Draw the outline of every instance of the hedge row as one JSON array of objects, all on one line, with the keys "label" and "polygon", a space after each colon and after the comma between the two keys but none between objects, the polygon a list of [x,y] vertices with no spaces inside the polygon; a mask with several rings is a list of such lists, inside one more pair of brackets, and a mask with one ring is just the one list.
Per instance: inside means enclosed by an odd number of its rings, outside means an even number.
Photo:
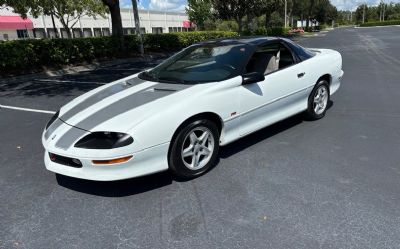
[{"label": "hedge row", "polygon": [[400,20],[391,20],[387,21],[373,22],[368,22],[360,24],[360,27],[364,27],[379,26],[397,25],[400,25]]},{"label": "hedge row", "polygon": [[261,27],[251,31],[247,31],[243,32],[243,35],[259,35],[278,36],[285,36],[289,35],[289,32],[290,28],[278,27],[271,27],[267,28],[263,27]]},{"label": "hedge row", "polygon": [[[111,37],[99,37],[66,39],[43,39],[37,40],[33,39],[23,40],[6,41],[0,42],[0,74],[6,74],[13,71],[28,70],[42,67],[43,66],[57,66],[86,61],[89,62],[96,58],[111,58],[121,56],[125,56],[136,54],[138,50],[138,39],[135,35],[123,36],[123,40],[124,50],[119,45],[119,38]],[[151,34],[144,34],[144,45],[146,51],[167,51],[176,50],[190,45],[194,43],[206,40],[227,37],[237,36],[238,34],[234,32],[187,32],[183,33]]]},{"label": "hedge row", "polygon": [[158,34],[153,34],[145,35],[144,38],[145,49],[151,51],[174,50],[185,47],[195,43],[207,40],[220,38],[227,37],[231,37],[238,36],[238,33],[234,32],[226,31],[198,31],[194,32],[182,32],[178,33]]}]

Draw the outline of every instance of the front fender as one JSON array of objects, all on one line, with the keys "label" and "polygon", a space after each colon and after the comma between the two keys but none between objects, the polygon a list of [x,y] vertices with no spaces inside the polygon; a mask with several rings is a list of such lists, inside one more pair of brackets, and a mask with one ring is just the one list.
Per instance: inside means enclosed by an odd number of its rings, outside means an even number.
[{"label": "front fender", "polygon": [[194,87],[194,91],[178,93],[163,104],[162,100],[158,106],[161,111],[148,116],[143,120],[128,131],[133,137],[138,140],[143,147],[146,148],[171,141],[174,134],[178,127],[188,119],[196,115],[207,112],[216,114],[223,120],[230,118],[232,114],[237,112],[239,105],[238,91],[241,86],[242,78],[239,76],[232,79],[222,82],[202,84]]}]

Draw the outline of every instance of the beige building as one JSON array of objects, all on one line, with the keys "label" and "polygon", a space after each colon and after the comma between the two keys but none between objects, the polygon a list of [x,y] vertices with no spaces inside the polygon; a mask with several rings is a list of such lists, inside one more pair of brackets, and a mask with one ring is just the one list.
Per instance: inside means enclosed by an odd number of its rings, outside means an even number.
[{"label": "beige building", "polygon": [[[51,16],[41,16],[34,18],[28,15],[28,18],[24,20],[10,10],[4,9],[0,9],[0,40],[7,40],[29,38],[52,38],[56,36],[57,31],[59,36],[65,38],[67,37],[67,33],[59,21],[55,18],[56,31],[53,27]],[[139,10],[139,14],[141,29],[141,33],[159,33],[180,32],[187,31],[189,26],[188,17],[185,13],[175,12],[170,12],[146,10]],[[109,36],[112,32],[110,15],[107,14],[105,18],[99,16],[95,18],[85,16],[81,17],[71,30],[73,37]],[[135,30],[134,18],[132,9],[121,9],[121,15],[124,32],[126,34],[133,34]]]}]

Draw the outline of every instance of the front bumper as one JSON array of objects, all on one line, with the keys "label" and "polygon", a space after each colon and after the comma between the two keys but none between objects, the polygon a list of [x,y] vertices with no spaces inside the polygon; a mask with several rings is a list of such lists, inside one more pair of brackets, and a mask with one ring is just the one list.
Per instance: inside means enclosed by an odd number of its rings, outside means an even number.
[{"label": "front bumper", "polygon": [[[50,160],[49,153],[53,153],[53,152],[46,149],[44,156],[44,160],[46,168],[51,171],[59,174],[82,179],[101,181],[110,181],[119,180],[142,176],[166,170],[168,169],[168,153],[169,143],[166,143],[142,150],[133,154],[133,158],[126,162],[117,164],[107,165],[93,165],[91,160],[103,160],[106,158],[82,158],[71,155],[62,154],[62,156],[79,159],[83,167],[77,168],[57,163]],[[111,160],[115,158],[107,158]],[[55,153],[56,154],[61,155],[59,153]]]}]

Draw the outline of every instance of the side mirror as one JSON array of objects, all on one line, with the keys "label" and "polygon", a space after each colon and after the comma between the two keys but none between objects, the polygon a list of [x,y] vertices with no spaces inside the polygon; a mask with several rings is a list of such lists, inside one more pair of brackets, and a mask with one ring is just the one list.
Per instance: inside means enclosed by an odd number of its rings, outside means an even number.
[{"label": "side mirror", "polygon": [[265,80],[265,76],[262,74],[258,72],[250,72],[252,73],[247,73],[242,75],[243,79],[242,85],[245,85],[260,82]]}]

